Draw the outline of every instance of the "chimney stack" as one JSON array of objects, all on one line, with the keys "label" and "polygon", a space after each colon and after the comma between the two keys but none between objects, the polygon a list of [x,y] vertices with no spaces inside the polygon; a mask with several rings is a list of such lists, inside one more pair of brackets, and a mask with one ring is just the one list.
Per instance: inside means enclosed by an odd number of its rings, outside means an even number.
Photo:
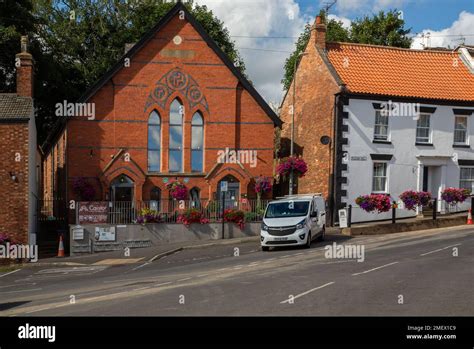
[{"label": "chimney stack", "polygon": [[315,43],[316,47],[322,49],[326,49],[326,26],[323,22],[321,17],[317,15],[316,20],[314,25],[315,35]]},{"label": "chimney stack", "polygon": [[16,55],[16,60],[15,64],[16,68],[17,88],[17,95],[24,97],[33,97],[33,79],[34,61],[32,55],[28,51],[28,36],[21,36],[21,52]]}]

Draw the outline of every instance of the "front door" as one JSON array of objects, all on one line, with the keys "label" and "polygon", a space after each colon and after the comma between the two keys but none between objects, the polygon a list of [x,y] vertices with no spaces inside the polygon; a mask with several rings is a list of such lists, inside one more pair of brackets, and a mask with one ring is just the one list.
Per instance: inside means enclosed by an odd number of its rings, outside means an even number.
[{"label": "front door", "polygon": [[422,190],[426,192],[429,191],[429,168],[428,166],[424,166],[423,171],[423,186]]},{"label": "front door", "polygon": [[114,187],[114,201],[131,202],[132,200],[132,189],[134,188],[128,187]]},{"label": "front door", "polygon": [[239,199],[240,195],[240,184],[235,177],[229,175],[224,178],[218,184],[218,199],[220,203],[222,199],[222,194],[220,190],[220,183],[225,180],[228,184],[228,188],[227,192],[224,192],[224,209],[233,208],[238,208]]}]

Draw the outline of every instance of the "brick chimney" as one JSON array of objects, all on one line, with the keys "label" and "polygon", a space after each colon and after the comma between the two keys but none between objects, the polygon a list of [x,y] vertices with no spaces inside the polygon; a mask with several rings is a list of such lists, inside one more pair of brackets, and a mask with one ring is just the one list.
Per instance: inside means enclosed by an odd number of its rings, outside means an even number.
[{"label": "brick chimney", "polygon": [[34,61],[32,55],[28,51],[28,36],[21,36],[21,52],[16,55],[16,59],[15,66],[16,64],[17,91],[17,95],[25,97],[33,97],[33,79]]},{"label": "brick chimney", "polygon": [[317,15],[314,26],[315,34],[315,44],[317,48],[325,49],[326,47],[326,26],[323,22],[321,17]]}]

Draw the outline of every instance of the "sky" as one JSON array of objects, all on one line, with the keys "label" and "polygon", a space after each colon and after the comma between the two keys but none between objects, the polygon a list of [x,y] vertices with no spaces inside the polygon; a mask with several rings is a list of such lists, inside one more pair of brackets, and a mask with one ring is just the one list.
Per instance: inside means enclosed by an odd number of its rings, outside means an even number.
[{"label": "sky", "polygon": [[[195,0],[198,4],[207,5],[219,19],[223,21],[245,62],[248,76],[258,91],[268,102],[279,104],[283,96],[281,81],[284,73],[284,62],[294,49],[295,42],[307,22],[312,24],[316,15],[326,4],[334,0]],[[461,43],[474,45],[474,0],[337,0],[336,4],[329,10],[330,17],[341,20],[345,26],[349,26],[352,20],[384,10],[396,9],[401,11],[406,28],[411,28],[411,33],[414,37],[412,48],[422,50],[423,46],[438,47],[455,47]]]}]

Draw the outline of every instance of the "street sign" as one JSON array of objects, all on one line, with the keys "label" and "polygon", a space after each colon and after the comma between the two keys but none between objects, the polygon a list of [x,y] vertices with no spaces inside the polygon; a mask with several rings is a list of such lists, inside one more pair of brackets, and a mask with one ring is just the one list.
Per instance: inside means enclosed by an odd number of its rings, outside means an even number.
[{"label": "street sign", "polygon": [[228,182],[226,181],[222,181],[220,187],[221,192],[227,192],[228,190]]}]

